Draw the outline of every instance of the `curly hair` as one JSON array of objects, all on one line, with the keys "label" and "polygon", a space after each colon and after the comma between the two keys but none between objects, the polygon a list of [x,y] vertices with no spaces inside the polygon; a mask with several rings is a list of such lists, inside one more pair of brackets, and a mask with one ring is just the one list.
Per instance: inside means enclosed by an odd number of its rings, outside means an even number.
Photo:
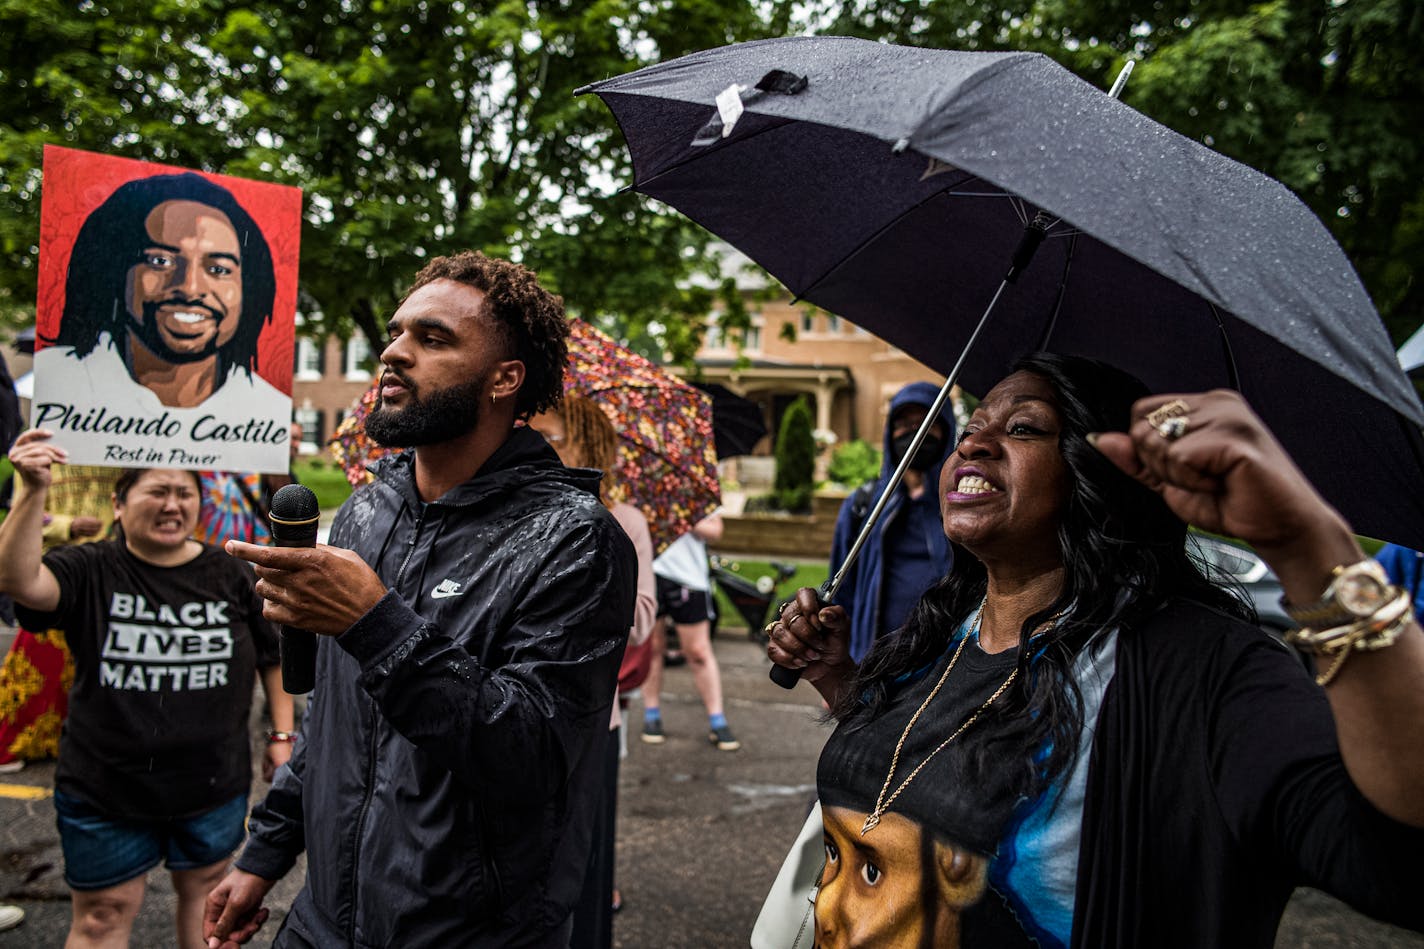
[{"label": "curly hair", "polygon": [[561,405],[551,410],[559,415],[564,424],[565,436],[573,450],[572,454],[578,465],[601,469],[603,474],[600,484],[600,497],[606,507],[623,498],[621,488],[617,483],[615,470],[618,459],[617,433],[606,413],[592,400],[575,392],[568,392],[564,397]]},{"label": "curly hair", "polygon": [[421,287],[436,280],[447,279],[471,286],[485,294],[487,303],[483,311],[499,329],[511,355],[525,365],[526,375],[515,401],[516,418],[524,419],[557,406],[562,397],[569,329],[561,297],[547,291],[539,284],[535,273],[519,264],[485,255],[478,251],[464,251],[454,255],[434,258],[418,273],[406,297]]},{"label": "curly hair", "polygon": [[223,379],[232,368],[241,368],[250,376],[258,367],[258,339],[264,327],[272,321],[275,293],[275,269],[269,246],[259,226],[228,190],[196,174],[189,172],[135,179],[120,186],[86,218],[75,239],[66,276],[65,305],[55,337],[44,339],[47,344],[72,346],[76,357],[86,357],[99,343],[101,333],[108,333],[112,347],[127,347],[128,304],[124,297],[128,274],[152,240],[146,225],[148,215],[158,206],[171,201],[190,201],[209,206],[226,217],[236,232],[242,250],[242,303],[237,331],[231,341],[219,349],[219,377]]}]

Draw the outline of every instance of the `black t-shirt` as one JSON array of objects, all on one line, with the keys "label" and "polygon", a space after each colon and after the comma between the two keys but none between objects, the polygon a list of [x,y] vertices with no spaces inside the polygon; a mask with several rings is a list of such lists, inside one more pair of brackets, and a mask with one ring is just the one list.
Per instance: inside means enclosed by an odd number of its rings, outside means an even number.
[{"label": "black t-shirt", "polygon": [[[986,718],[982,717],[936,754],[937,748],[993,695],[1015,669],[1016,649],[987,655],[972,636],[944,683],[909,732],[884,797],[888,800],[917,767],[924,766],[887,809],[878,825],[863,835],[860,830],[879,798],[904,728],[941,678],[955,651],[953,643],[933,665],[892,684],[889,705],[873,720],[863,711],[838,727],[825,746],[818,767],[818,788],[826,827],[828,863],[815,909],[818,939],[828,943],[853,935],[875,945],[958,945],[1003,948],[1037,945],[993,876],[995,860],[1017,820],[1018,800],[1003,768],[976,774],[970,760],[970,738],[985,741]],[[1002,758],[1016,758],[1022,751],[1005,747]]]},{"label": "black t-shirt", "polygon": [[82,799],[112,815],[145,819],[192,816],[246,791],[250,781],[248,722],[255,672],[279,661],[275,629],[263,618],[250,567],[209,546],[194,559],[176,567],[154,566],[135,557],[120,540],[55,549],[43,557],[60,584],[60,602],[53,614],[19,609],[20,622],[30,628],[62,627],[76,663],[56,774],[56,790]]}]

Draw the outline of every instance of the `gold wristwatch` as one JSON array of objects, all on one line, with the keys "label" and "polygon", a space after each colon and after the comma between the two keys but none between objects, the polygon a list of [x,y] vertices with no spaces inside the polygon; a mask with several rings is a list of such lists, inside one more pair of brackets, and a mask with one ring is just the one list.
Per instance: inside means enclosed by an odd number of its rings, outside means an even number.
[{"label": "gold wristwatch", "polygon": [[1282,596],[1281,607],[1297,624],[1308,629],[1321,630],[1349,625],[1372,617],[1398,595],[1399,589],[1392,585],[1382,566],[1372,558],[1333,568],[1331,581],[1320,600],[1304,606],[1294,606]]}]

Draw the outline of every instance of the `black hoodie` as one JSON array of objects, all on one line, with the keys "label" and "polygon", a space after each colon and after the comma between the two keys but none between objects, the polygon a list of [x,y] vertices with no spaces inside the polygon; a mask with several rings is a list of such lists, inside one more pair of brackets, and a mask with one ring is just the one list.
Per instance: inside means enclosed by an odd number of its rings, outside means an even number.
[{"label": "black hoodie", "polygon": [[612,694],[633,613],[637,569],[633,545],[596,498],[598,472],[564,468],[538,433],[519,427],[473,478],[427,505],[416,494],[410,453],[380,461],[375,483],[356,492],[335,518],[330,543],[357,552],[389,586],[387,595],[343,635],[320,642],[316,683],[294,754],[250,819],[251,839],[237,866],[270,880],[284,875],[305,847],[308,877],[275,944],[333,946],[563,946],[586,865],[598,795],[596,742],[605,738]]}]

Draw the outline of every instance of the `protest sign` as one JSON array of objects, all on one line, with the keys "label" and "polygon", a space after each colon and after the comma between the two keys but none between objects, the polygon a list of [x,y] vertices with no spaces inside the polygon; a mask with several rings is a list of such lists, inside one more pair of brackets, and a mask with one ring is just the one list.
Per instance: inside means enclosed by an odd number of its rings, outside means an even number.
[{"label": "protest sign", "polygon": [[46,145],[44,157],[32,427],[51,429],[73,464],[287,472],[294,329],[302,192],[295,188]]}]

